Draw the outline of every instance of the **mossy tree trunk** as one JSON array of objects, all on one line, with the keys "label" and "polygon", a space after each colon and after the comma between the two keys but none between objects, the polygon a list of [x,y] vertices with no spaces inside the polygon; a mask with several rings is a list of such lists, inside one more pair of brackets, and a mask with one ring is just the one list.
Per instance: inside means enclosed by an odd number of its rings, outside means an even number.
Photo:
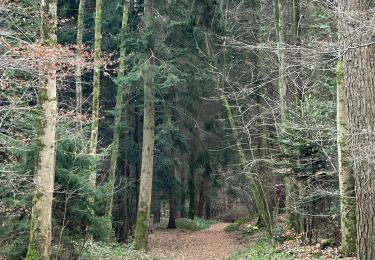
[{"label": "mossy tree trunk", "polygon": [[[108,181],[110,184],[110,190],[106,204],[105,214],[110,217],[112,216],[113,198],[114,193],[115,177],[117,162],[118,158],[120,137],[121,127],[121,119],[124,105],[123,100],[125,92],[125,87],[126,87],[123,83],[119,83],[117,90],[115,110],[114,120],[113,139],[111,150],[110,166],[109,171],[108,177]],[[123,10],[121,39],[120,54],[120,61],[118,75],[119,79],[123,79],[125,75],[126,63],[125,65],[126,53],[126,33],[128,21],[129,0],[124,0]],[[124,110],[127,111],[127,109]]]},{"label": "mossy tree trunk", "polygon": [[[94,56],[94,71],[92,101],[92,121],[91,125],[90,148],[90,152],[89,150],[91,156],[96,156],[99,125],[99,112],[100,108],[99,104],[100,92],[100,78],[101,56],[101,45],[102,35],[101,31],[102,25],[102,0],[96,0],[95,28]],[[91,170],[89,182],[92,187],[96,187],[96,166],[95,164]]]},{"label": "mossy tree trunk", "polygon": [[[142,158],[140,184],[139,199],[137,215],[134,245],[135,249],[140,250],[148,250],[148,238],[150,219],[150,212],[152,188],[154,140],[155,115],[154,106],[154,62],[152,40],[149,38],[147,53],[147,58],[142,73],[144,84],[144,116],[143,135]],[[154,19],[153,0],[144,0],[144,22],[146,30],[150,30]]]},{"label": "mossy tree trunk", "polygon": [[[227,75],[226,68],[226,47],[224,47],[224,51],[223,55],[224,59],[221,63],[216,61],[217,66],[222,68],[222,76],[217,78],[217,91],[219,92],[220,98],[222,101],[227,114],[227,117],[234,142],[239,156],[239,160],[244,172],[243,171],[243,175],[251,191],[255,204],[257,210],[259,215],[266,227],[270,235],[272,234],[273,224],[274,226],[273,220],[263,188],[259,178],[256,173],[251,172],[248,168],[248,161],[241,142],[241,136],[238,130],[232,111],[232,109],[229,103],[225,94],[225,79]],[[210,45],[206,34],[206,43],[207,53],[210,57]],[[225,6],[221,3],[220,7],[222,10]],[[226,27],[228,22],[225,20],[224,22]],[[252,4],[255,6],[256,2]]]},{"label": "mossy tree trunk", "polygon": [[239,156],[239,160],[245,171],[244,175],[247,182],[251,190],[256,207],[259,215],[266,227],[269,233],[272,234],[273,222],[272,214],[269,209],[267,201],[261,184],[256,174],[252,173],[248,170],[246,170],[247,166],[247,160],[241,142],[240,136],[238,132],[236,124],[233,116],[231,108],[224,93],[223,85],[219,83],[219,89],[221,93],[221,98],[225,107],[232,134]]},{"label": "mossy tree trunk", "polygon": [[339,58],[336,71],[337,77],[337,141],[339,174],[340,194],[341,216],[341,252],[346,256],[354,255],[356,251],[356,212],[355,189],[355,181],[352,166],[349,143],[349,137],[347,103],[344,87],[344,79],[342,59]]},{"label": "mossy tree trunk", "polygon": [[375,205],[375,181],[374,177],[375,167],[374,153],[375,139],[375,82],[375,67],[373,37],[373,33],[372,29],[368,27],[368,21],[372,19],[369,13],[369,1],[365,0],[338,0],[338,19],[339,47],[342,52],[344,87],[347,100],[350,143],[353,165],[355,181],[356,200],[357,238],[357,258],[363,260],[375,259],[375,245],[374,241],[375,233],[375,223],[374,219]]},{"label": "mossy tree trunk", "polygon": [[41,4],[41,43],[42,47],[50,50],[48,57],[41,57],[40,66],[40,84],[38,96],[38,108],[39,112],[38,119],[38,129],[36,147],[35,163],[34,182],[35,186],[32,209],[30,233],[28,249],[26,259],[31,260],[40,260],[49,259],[50,255],[51,238],[52,230],[52,205],[54,188],[55,168],[56,130],[56,125],[58,116],[57,107],[56,74],[56,58],[52,52],[57,43],[56,31],[57,25],[57,0],[44,0]]},{"label": "mossy tree trunk", "polygon": [[80,59],[82,58],[83,40],[84,23],[85,9],[85,4],[86,0],[80,0],[79,8],[78,12],[77,31],[77,37],[76,41],[77,47],[77,57],[79,61],[77,62],[79,62],[76,67],[75,75],[76,91],[76,113],[81,114],[82,114],[82,105],[83,101],[82,86],[82,67],[80,63]]}]

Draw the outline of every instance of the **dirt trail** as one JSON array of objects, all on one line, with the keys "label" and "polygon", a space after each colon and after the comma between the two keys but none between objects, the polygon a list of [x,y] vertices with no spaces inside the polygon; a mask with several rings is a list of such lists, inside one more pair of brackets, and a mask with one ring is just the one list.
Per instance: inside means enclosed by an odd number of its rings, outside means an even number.
[{"label": "dirt trail", "polygon": [[152,254],[170,260],[202,260],[225,259],[239,246],[231,235],[225,232],[224,229],[228,224],[222,223],[212,225],[208,230],[194,232],[177,230],[157,230],[152,234],[150,236],[150,249]]}]

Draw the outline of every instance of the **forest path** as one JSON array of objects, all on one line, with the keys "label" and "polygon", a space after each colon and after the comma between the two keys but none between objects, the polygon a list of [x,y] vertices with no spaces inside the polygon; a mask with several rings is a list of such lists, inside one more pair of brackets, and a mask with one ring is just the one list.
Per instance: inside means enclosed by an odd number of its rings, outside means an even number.
[{"label": "forest path", "polygon": [[154,233],[150,234],[150,248],[152,255],[160,257],[163,259],[176,260],[212,260],[225,259],[240,246],[231,235],[224,231],[224,228],[230,224],[224,223],[220,223],[218,224],[213,224],[208,230],[198,231],[166,230],[156,230]]}]

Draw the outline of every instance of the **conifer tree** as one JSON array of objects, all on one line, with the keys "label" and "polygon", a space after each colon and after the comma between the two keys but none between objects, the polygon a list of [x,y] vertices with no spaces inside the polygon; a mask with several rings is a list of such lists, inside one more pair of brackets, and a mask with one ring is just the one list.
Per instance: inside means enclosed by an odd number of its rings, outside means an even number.
[{"label": "conifer tree", "polygon": [[118,75],[119,81],[117,89],[115,110],[114,121],[113,138],[111,152],[110,165],[108,178],[108,182],[110,182],[110,190],[106,204],[106,216],[112,216],[113,197],[114,193],[115,177],[119,149],[120,135],[121,120],[123,108],[124,106],[123,101],[126,87],[123,81],[125,75],[126,63],[126,33],[128,21],[129,0],[125,0],[123,6],[122,26],[121,33],[120,56],[120,61]]}]

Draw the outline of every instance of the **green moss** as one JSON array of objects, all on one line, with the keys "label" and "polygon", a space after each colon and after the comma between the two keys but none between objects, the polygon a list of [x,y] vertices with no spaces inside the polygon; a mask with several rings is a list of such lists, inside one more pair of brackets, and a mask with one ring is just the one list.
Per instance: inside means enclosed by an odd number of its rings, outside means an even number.
[{"label": "green moss", "polygon": [[139,210],[137,214],[136,227],[134,243],[134,248],[137,250],[147,250],[148,248],[148,232],[149,228],[148,225],[147,216],[148,212],[147,207],[140,207],[141,208],[146,208],[146,210]]},{"label": "green moss", "polygon": [[339,58],[337,62],[336,69],[336,77],[337,85],[342,85],[344,80],[344,74],[343,63],[342,58]]},{"label": "green moss", "polygon": [[41,197],[40,192],[39,194],[35,194],[33,198],[33,206],[34,208],[31,216],[30,227],[30,235],[28,248],[27,255],[25,259],[28,260],[41,260],[42,258],[42,253],[39,248],[38,245],[38,232],[39,228],[38,227],[38,223],[37,219],[38,213],[35,207],[35,206],[40,198]]}]

